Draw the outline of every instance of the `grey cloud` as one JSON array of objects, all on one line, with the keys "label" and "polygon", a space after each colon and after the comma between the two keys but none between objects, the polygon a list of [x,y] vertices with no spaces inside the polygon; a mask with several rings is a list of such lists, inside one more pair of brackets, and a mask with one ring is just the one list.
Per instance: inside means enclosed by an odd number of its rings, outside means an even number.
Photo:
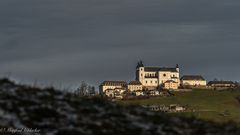
[{"label": "grey cloud", "polygon": [[62,83],[68,85],[76,85],[83,80],[85,80],[97,86],[101,81],[113,79],[126,80],[134,79],[135,65],[138,59],[142,59],[147,65],[164,66],[175,66],[176,62],[182,66],[182,74],[203,74],[208,79],[218,78],[223,79],[239,80],[239,75],[238,70],[240,66],[236,59],[240,56],[238,52],[240,36],[239,29],[240,18],[238,14],[240,10],[240,2],[233,0],[203,0],[199,1],[183,0],[147,0],[67,0],[43,0],[39,1],[25,0],[9,0],[7,1],[0,1],[0,14],[1,18],[0,23],[0,73],[2,76],[11,72],[15,78],[21,79],[31,82],[36,79],[45,83],[51,82]]}]

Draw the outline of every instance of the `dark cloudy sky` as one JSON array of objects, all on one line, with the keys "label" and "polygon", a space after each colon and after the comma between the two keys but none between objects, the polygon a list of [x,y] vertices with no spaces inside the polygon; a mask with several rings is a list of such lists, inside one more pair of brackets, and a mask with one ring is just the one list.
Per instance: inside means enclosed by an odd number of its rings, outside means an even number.
[{"label": "dark cloudy sky", "polygon": [[196,1],[192,0],[0,0],[0,75],[5,76],[9,75],[14,78],[22,82],[33,82],[37,80],[39,83],[69,86],[76,85],[83,80],[92,84],[97,85],[104,80],[129,80],[134,79],[135,67],[138,60],[142,59],[146,65],[157,66],[174,66],[178,63],[181,68],[181,74],[200,74],[209,80],[216,78],[230,80],[240,80],[240,64],[239,60],[240,54],[240,0],[200,0]]}]

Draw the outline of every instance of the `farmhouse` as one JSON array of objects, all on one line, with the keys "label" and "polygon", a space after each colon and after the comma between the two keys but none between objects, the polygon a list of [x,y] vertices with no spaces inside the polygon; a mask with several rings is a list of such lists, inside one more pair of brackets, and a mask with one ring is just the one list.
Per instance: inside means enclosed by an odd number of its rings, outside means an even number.
[{"label": "farmhouse", "polygon": [[180,84],[179,72],[179,68],[178,64],[177,66],[173,68],[159,67],[148,67],[143,65],[142,61],[139,61],[136,68],[136,80],[142,83],[143,87],[147,89],[148,90],[155,90],[155,89],[164,87],[164,84],[168,81],[173,81],[177,83],[177,87],[174,87],[174,89],[178,89],[177,88]]},{"label": "farmhouse", "polygon": [[208,86],[215,88],[229,88],[236,87],[236,84],[234,82],[230,81],[210,81],[208,84]]},{"label": "farmhouse", "polygon": [[184,75],[181,79],[181,85],[184,86],[206,86],[207,83],[205,79],[200,75]]}]

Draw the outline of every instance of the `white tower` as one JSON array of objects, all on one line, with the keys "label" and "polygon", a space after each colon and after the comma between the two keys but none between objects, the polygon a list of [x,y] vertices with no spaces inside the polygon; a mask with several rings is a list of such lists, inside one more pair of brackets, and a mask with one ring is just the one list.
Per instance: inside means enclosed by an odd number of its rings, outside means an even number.
[{"label": "white tower", "polygon": [[176,66],[176,70],[179,72],[180,72],[178,63]]},{"label": "white tower", "polygon": [[139,61],[136,68],[136,80],[142,83],[143,85],[145,75],[144,72],[144,66],[142,61]]}]

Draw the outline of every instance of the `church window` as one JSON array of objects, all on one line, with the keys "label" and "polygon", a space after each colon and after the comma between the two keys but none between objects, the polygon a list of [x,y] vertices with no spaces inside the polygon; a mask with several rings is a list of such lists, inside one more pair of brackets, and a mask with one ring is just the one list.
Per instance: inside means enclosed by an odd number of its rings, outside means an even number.
[{"label": "church window", "polygon": [[145,82],[148,83],[148,81]]},{"label": "church window", "polygon": [[166,77],[166,74],[163,74],[164,77]]},{"label": "church window", "polygon": [[151,82],[152,84],[152,81]]}]

